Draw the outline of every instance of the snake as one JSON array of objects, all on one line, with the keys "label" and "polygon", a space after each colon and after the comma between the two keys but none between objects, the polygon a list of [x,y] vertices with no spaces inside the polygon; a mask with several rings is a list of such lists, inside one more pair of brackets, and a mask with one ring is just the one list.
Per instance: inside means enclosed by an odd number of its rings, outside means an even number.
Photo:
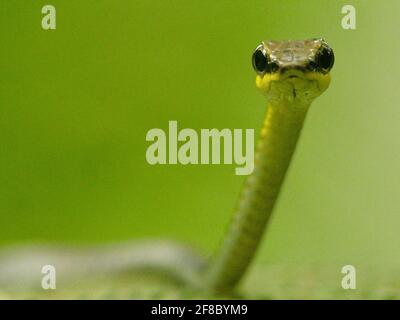
[{"label": "snake", "polygon": [[57,271],[57,277],[83,277],[87,275],[100,274],[111,275],[129,271],[144,270],[164,274],[183,286],[211,293],[227,293],[234,292],[245,274],[255,255],[272,214],[293,155],[307,114],[312,102],[326,90],[330,83],[330,72],[334,63],[334,54],[332,49],[322,37],[306,40],[262,41],[255,49],[252,55],[252,65],[256,74],[256,86],[265,97],[267,101],[266,113],[256,147],[253,172],[247,176],[237,202],[225,237],[218,251],[210,257],[205,257],[186,245],[173,241],[153,240],[104,245],[87,248],[67,248],[48,246],[42,244],[5,249],[0,254],[0,289],[20,285],[25,286],[29,284],[39,286],[42,275],[40,271],[43,265],[53,264]]}]

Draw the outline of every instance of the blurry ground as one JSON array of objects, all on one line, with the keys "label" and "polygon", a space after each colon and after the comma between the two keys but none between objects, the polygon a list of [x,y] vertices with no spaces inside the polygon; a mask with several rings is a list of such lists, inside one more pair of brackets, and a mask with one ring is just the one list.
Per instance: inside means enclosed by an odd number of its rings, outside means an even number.
[{"label": "blurry ground", "polygon": [[227,299],[231,298],[256,299],[400,299],[400,272],[394,270],[390,273],[371,268],[368,272],[357,274],[357,290],[345,290],[341,288],[341,280],[343,275],[338,270],[334,270],[328,266],[322,267],[291,267],[279,265],[275,266],[257,266],[251,271],[238,292],[238,296],[218,296],[214,297],[201,295],[180,288],[166,280],[149,274],[135,274],[120,276],[113,278],[83,279],[72,281],[67,284],[58,284],[57,290],[32,290],[25,292],[21,290],[15,291],[11,289],[0,290],[0,299],[132,299],[207,299],[214,298]]}]

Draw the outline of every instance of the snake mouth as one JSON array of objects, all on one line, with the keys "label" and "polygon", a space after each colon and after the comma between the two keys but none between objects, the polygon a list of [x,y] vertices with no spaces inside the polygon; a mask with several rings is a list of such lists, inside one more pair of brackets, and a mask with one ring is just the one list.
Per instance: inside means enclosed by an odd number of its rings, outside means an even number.
[{"label": "snake mouth", "polygon": [[306,79],[305,71],[302,69],[296,68],[286,69],[281,71],[280,73],[280,77],[282,80],[299,79]]}]

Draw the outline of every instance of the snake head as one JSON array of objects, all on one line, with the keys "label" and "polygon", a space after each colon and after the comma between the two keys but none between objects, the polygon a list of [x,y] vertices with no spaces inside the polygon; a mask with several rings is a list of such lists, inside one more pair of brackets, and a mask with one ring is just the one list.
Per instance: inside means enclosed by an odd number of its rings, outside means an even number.
[{"label": "snake head", "polygon": [[319,96],[322,92],[326,90],[330,82],[330,71],[334,63],[334,53],[324,39],[312,39],[310,40],[268,41],[263,41],[255,50],[252,57],[252,61],[253,67],[257,74],[256,80],[256,84],[260,91],[272,102],[280,103],[284,100],[287,102],[296,102],[302,104],[309,105],[315,97]]}]

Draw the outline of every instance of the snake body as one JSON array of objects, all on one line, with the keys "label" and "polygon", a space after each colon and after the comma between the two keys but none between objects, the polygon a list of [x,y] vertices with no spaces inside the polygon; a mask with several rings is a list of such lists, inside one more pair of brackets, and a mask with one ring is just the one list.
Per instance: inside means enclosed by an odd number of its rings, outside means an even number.
[{"label": "snake body", "polygon": [[133,245],[129,244],[79,251],[39,247],[16,250],[0,255],[0,285],[9,285],[17,282],[22,283],[39,282],[41,265],[53,264],[58,268],[62,268],[62,274],[80,276],[85,273],[111,273],[140,269],[145,269],[166,273],[175,279],[191,287],[211,292],[232,292],[247,269],[255,253],[271,215],[297,143],[307,112],[314,99],[328,88],[330,81],[329,72],[333,65],[334,56],[332,50],[322,38],[302,41],[264,41],[258,46],[253,54],[253,66],[257,74],[256,85],[268,100],[267,110],[257,146],[254,171],[246,180],[240,196],[226,237],[219,252],[209,263],[186,247],[174,243],[154,242]]}]

